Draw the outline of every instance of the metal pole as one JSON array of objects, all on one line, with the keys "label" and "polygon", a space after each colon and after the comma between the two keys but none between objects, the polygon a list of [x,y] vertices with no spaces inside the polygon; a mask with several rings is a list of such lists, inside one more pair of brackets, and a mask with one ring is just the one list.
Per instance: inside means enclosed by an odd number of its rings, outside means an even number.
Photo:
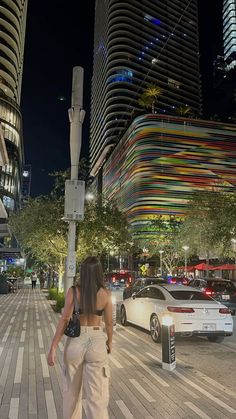
[{"label": "metal pole", "polygon": [[[68,111],[70,124],[70,147],[71,169],[71,180],[78,180],[78,172],[80,153],[81,149],[82,135],[82,126],[85,114],[85,112],[82,108],[83,104],[83,85],[84,71],[82,67],[74,67],[73,70],[72,91],[71,102],[71,107]],[[73,283],[73,281],[75,274],[76,260],[75,256],[76,248],[75,250],[76,232],[76,221],[71,219],[68,223],[68,248],[67,265],[65,279],[65,294]]]},{"label": "metal pole", "polygon": [[163,272],[162,263],[162,255],[164,251],[163,250],[159,250],[160,258],[160,273],[162,277],[162,270]]},{"label": "metal pole", "polygon": [[187,250],[185,250],[185,277],[187,277]]}]

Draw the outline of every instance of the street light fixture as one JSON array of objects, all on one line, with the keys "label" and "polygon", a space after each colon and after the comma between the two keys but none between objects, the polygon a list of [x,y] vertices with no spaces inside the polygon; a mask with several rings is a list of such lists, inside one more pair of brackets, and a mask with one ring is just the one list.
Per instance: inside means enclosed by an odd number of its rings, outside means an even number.
[{"label": "street light fixture", "polygon": [[162,255],[164,251],[163,250],[159,250],[160,258],[160,273],[162,277]]},{"label": "street light fixture", "polygon": [[185,252],[185,277],[187,277],[187,251],[189,250],[189,246],[186,245],[182,247]]}]

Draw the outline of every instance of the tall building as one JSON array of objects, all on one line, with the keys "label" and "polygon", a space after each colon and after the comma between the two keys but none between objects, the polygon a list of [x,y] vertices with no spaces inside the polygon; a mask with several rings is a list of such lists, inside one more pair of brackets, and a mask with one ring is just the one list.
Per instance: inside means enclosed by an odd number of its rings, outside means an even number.
[{"label": "tall building", "polygon": [[[222,39],[223,54],[218,55],[213,63],[214,89],[211,100],[211,95],[207,95],[210,100],[210,105],[207,106],[208,110],[212,108],[212,114],[220,118],[221,120],[235,123],[236,119],[236,0],[223,0],[221,8],[223,36]],[[218,49],[221,49],[220,44]]]},{"label": "tall building", "polygon": [[8,154],[8,164],[3,166],[0,175],[0,186],[1,196],[5,207],[9,210],[15,210],[19,205],[21,195],[22,181],[23,147],[21,110],[20,112],[20,102],[23,64],[24,44],[26,23],[27,5],[28,0],[1,0],[0,18],[0,122]]},{"label": "tall building", "polygon": [[236,0],[223,0],[223,35],[224,53],[224,57],[226,65],[226,70],[230,70],[236,67]]},{"label": "tall building", "polygon": [[96,0],[95,12],[94,65],[93,71],[91,105],[90,156],[92,170],[91,174],[96,175],[112,145],[118,141],[123,131],[140,109],[139,98],[148,85],[154,84],[162,89],[162,93],[158,98],[156,109],[157,113],[171,114],[175,112],[176,107],[188,105],[196,115],[201,113],[201,95],[199,65],[198,19],[197,0],[161,0],[157,1],[147,0],[130,0],[124,3],[117,0]]},{"label": "tall building", "polygon": [[[2,0],[0,11],[0,126],[5,146],[7,151],[8,159],[3,162],[0,173],[0,196],[4,206],[8,213],[15,210],[20,207],[22,190],[22,173],[24,160],[23,153],[22,121],[20,108],[21,86],[22,82],[23,62],[26,22],[27,6],[28,0]],[[2,260],[8,256],[16,256],[20,254],[17,244],[12,236],[7,223],[7,212],[0,214],[0,255]]]},{"label": "tall building", "polygon": [[103,166],[103,191],[108,198],[115,199],[119,207],[127,216],[133,237],[137,239],[147,238],[153,235],[150,220],[157,215],[172,215],[182,218],[186,213],[186,209],[192,194],[197,191],[211,191],[218,190],[235,193],[236,183],[236,167],[234,163],[236,158],[236,126],[217,122],[160,115],[147,114],[137,117],[132,123]]}]

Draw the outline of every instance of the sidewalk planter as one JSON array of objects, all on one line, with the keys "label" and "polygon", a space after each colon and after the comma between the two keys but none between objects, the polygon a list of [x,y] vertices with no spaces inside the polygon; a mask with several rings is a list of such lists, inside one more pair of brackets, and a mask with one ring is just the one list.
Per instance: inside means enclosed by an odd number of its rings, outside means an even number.
[{"label": "sidewalk planter", "polygon": [[58,292],[58,289],[56,288],[49,288],[48,293],[48,298],[51,302],[51,305],[53,309],[57,312],[61,312],[62,308],[64,307],[65,301],[65,297],[64,292]]},{"label": "sidewalk planter", "polygon": [[0,294],[8,294],[9,292],[9,285],[6,280],[1,280],[0,278]]},{"label": "sidewalk planter", "polygon": [[61,311],[64,306],[65,302],[65,298],[64,293],[58,293],[56,300],[56,306],[55,308],[56,312],[61,312]]}]

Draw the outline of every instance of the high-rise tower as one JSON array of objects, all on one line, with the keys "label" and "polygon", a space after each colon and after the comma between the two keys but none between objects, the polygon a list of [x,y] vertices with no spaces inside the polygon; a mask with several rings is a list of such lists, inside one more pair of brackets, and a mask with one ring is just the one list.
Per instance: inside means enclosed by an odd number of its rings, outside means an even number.
[{"label": "high-rise tower", "polygon": [[223,35],[224,53],[224,57],[226,65],[226,70],[230,70],[236,67],[236,0],[223,0]]},{"label": "high-rise tower", "polygon": [[0,122],[8,154],[9,161],[7,165],[3,166],[0,175],[0,186],[1,196],[4,204],[7,209],[12,210],[16,209],[19,205],[22,183],[23,144],[22,135],[22,125],[20,108],[21,84],[22,80],[23,62],[25,32],[26,24],[27,4],[28,0],[2,0],[0,11]]},{"label": "high-rise tower", "polygon": [[90,154],[93,175],[95,175],[100,166],[111,143],[117,142],[128,123],[132,120],[134,113],[140,109],[138,102],[140,96],[149,84],[154,84],[162,89],[162,93],[157,101],[156,112],[166,114],[173,114],[176,107],[187,105],[198,115],[201,111],[201,89],[200,84],[197,0],[161,0],[157,1],[145,0],[129,0],[129,2],[121,2],[117,0],[97,0],[95,14],[94,62],[92,86],[91,111]]}]

